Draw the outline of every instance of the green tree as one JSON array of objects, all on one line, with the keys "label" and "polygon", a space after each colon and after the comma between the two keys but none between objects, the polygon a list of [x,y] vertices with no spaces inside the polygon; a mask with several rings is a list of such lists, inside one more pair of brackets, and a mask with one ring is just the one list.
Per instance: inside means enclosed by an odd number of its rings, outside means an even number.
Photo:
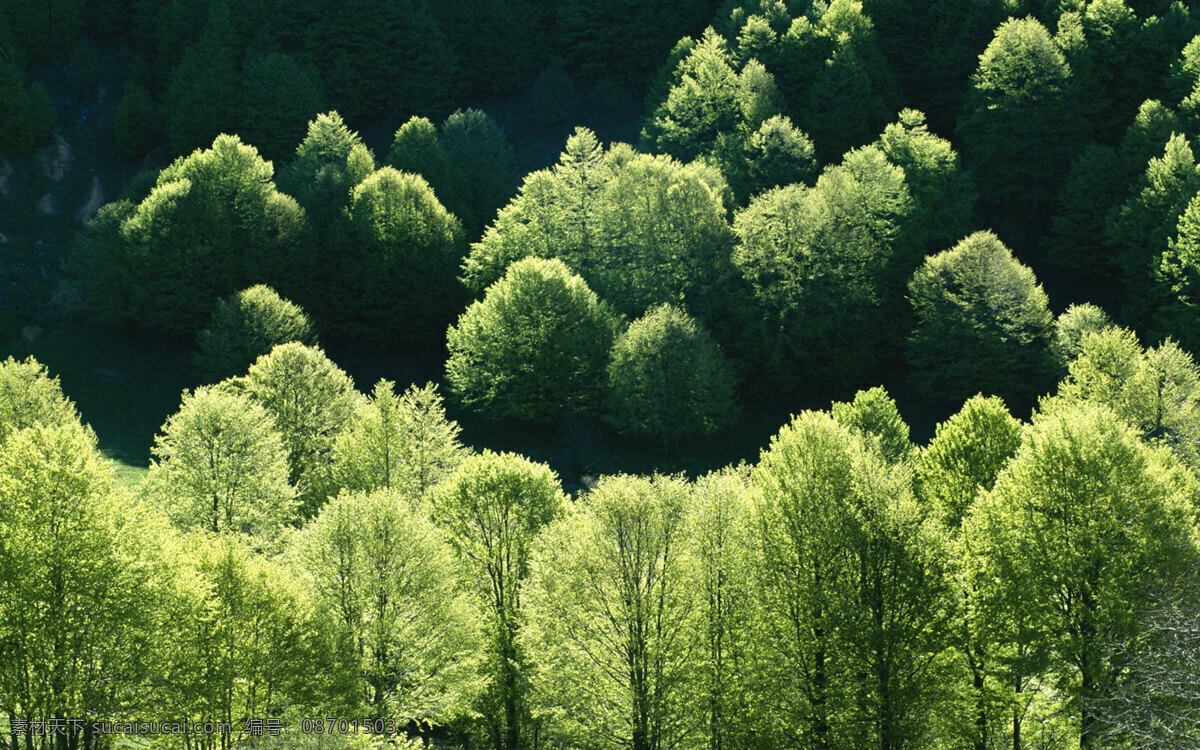
[{"label": "green tree", "polygon": [[965,398],[975,391],[1027,399],[1035,395],[1046,385],[1052,320],[1046,296],[1030,269],[1018,262],[993,233],[976,232],[951,249],[928,258],[909,283],[909,293],[918,323],[909,338],[909,359],[917,370],[915,377],[925,392],[952,401]]},{"label": "green tree", "polygon": [[400,171],[422,175],[437,192],[445,191],[452,167],[441,141],[436,127],[428,118],[417,116],[410,119],[395,132],[387,159],[387,165]]},{"label": "green tree", "polygon": [[286,53],[271,52],[255,57],[249,57],[239,78],[241,93],[238,133],[248,142],[253,143],[268,158],[279,159],[289,155],[293,148],[305,135],[305,124],[327,108],[319,78],[315,70],[307,69]]},{"label": "green tree", "polygon": [[441,397],[433,383],[420,387],[413,385],[397,396],[394,383],[382,379],[376,385],[370,397],[358,406],[351,421],[338,436],[333,448],[333,474],[337,487],[351,491],[394,490],[404,497],[412,499],[421,498],[455,471],[468,452],[458,440],[460,429],[456,422],[447,420]]},{"label": "green tree", "polygon": [[430,181],[439,192],[442,201],[453,214],[460,218],[470,238],[478,238],[497,210],[511,197],[514,184],[513,164],[514,153],[499,125],[484,112],[474,109],[456,110],[442,124],[439,139],[451,168],[446,176],[447,181],[444,187]]},{"label": "green tree", "polygon": [[[152,659],[160,622],[156,608],[147,603],[161,601],[163,568],[152,554],[154,540],[164,532],[154,513],[118,493],[110,464],[98,454],[94,433],[72,420],[61,424],[40,423],[0,435],[0,653],[6,668],[0,671],[0,703],[8,717],[39,720],[117,714],[134,710],[144,698],[143,690],[158,666]],[[82,739],[75,733],[61,741],[77,743]]]},{"label": "green tree", "polygon": [[686,519],[689,491],[686,483],[678,478],[608,476],[540,536],[533,558],[526,606],[530,621],[523,634],[528,651],[539,661],[534,679],[535,716],[544,717],[552,737],[600,747],[627,747],[638,750],[675,746],[694,732],[694,708],[688,687],[694,667],[691,650],[694,615]]},{"label": "green tree", "polygon": [[1153,332],[1159,337],[1175,337],[1187,351],[1200,351],[1200,338],[1193,329],[1197,306],[1200,301],[1200,199],[1193,197],[1179,219],[1175,236],[1169,240],[1167,248],[1162,252],[1160,263],[1154,274],[1157,296],[1162,302],[1152,318]]},{"label": "green tree", "polygon": [[785,116],[776,115],[765,120],[749,138],[745,146],[746,167],[750,184],[748,198],[775,187],[799,183],[811,183],[817,174],[815,151],[811,138],[794,126],[791,120]]},{"label": "green tree", "polygon": [[287,451],[290,483],[295,486],[302,516],[311,516],[319,509],[332,487],[332,450],[339,433],[349,424],[362,397],[354,388],[353,381],[318,349],[295,342],[278,345],[270,353],[259,358],[246,375],[234,382],[249,399],[263,408],[273,419]]},{"label": "green tree", "polygon": [[704,328],[679,308],[665,305],[653,308],[632,324],[614,342],[608,366],[608,410],[612,420],[622,430],[664,440],[669,445],[681,436],[710,434],[729,423],[736,411],[734,375],[718,345]]},{"label": "green tree", "polygon": [[[304,582],[278,560],[258,555],[239,538],[196,532],[179,540],[174,562],[175,586],[169,597],[159,604],[174,618],[160,652],[158,696],[170,714],[193,722],[220,721],[238,730],[247,717],[280,718],[286,709],[317,708],[325,680],[320,672],[330,666],[324,627]],[[236,745],[238,734],[201,736],[192,740],[197,748],[228,750]]]},{"label": "green tree", "polygon": [[871,389],[858,392],[852,402],[836,402],[832,404],[830,412],[834,420],[849,430],[873,448],[887,464],[909,463],[915,456],[916,449],[911,441],[909,428],[900,415],[896,404],[883,387],[876,387]]},{"label": "green tree", "polygon": [[502,276],[509,264],[527,256],[560,259],[622,313],[634,317],[655,304],[683,302],[698,317],[715,320],[730,303],[729,285],[735,272],[728,259],[732,238],[726,217],[726,185],[716,169],[695,163],[685,166],[666,157],[641,155],[626,146],[615,146],[605,152],[592,132],[580,127],[568,140],[557,166],[528,175],[517,196],[499,214],[480,242],[474,244],[462,268],[466,285],[477,293]]},{"label": "green tree", "polygon": [[1006,21],[996,29],[995,36],[980,57],[965,111],[960,115],[958,131],[966,161],[981,188],[980,207],[997,220],[997,227],[1007,236],[1031,238],[1046,219],[1050,203],[1058,189],[1059,175],[1064,174],[1078,147],[1078,125],[1069,106],[1071,68],[1041,22],[1031,17]]},{"label": "green tree", "polygon": [[466,460],[432,498],[432,519],[445,530],[468,571],[487,616],[489,635],[485,668],[491,681],[482,698],[483,720],[491,744],[499,750],[513,750],[528,745],[532,728],[528,702],[529,658],[518,641],[524,615],[522,596],[529,574],[529,562],[534,539],[541,530],[565,512],[567,500],[556,475],[549,468],[512,454],[497,454],[487,451]]},{"label": "green tree", "polygon": [[490,286],[483,300],[472,304],[447,332],[447,380],[457,400],[490,415],[538,421],[551,420],[562,413],[596,408],[601,392],[605,364],[620,321],[579,276],[573,275],[561,261],[530,258],[512,264],[503,279]]},{"label": "green tree", "polygon": [[472,597],[458,586],[458,570],[452,550],[420,510],[389,489],[367,493],[343,493],[331,500],[296,540],[296,556],[307,573],[315,599],[336,624],[356,675],[357,703],[375,717],[393,717],[401,723],[443,723],[465,714],[478,689],[479,615]]},{"label": "green tree", "polygon": [[697,618],[695,700],[701,717],[704,745],[715,750],[744,747],[754,742],[759,728],[770,713],[756,694],[755,665],[761,657],[761,640],[756,637],[757,605],[754,589],[755,576],[753,502],[748,469],[743,465],[700,477],[693,486],[688,513],[688,525],[693,557],[693,595]]},{"label": "green tree", "polygon": [[[797,185],[779,188],[760,195],[735,217],[734,228],[738,241],[733,257],[762,309],[761,329],[754,332],[762,341],[754,359],[765,362],[772,376],[789,386],[803,380],[828,380],[834,372],[839,382],[858,382],[896,345],[895,317],[885,312],[885,301],[894,296],[887,284],[901,224],[913,206],[901,169],[889,163],[880,150],[869,147],[848,154],[844,164],[826,169],[813,188]],[[845,336],[848,329],[857,332],[855,337]]]},{"label": "green tree", "polygon": [[441,205],[424,178],[383,167],[354,187],[347,212],[336,271],[339,293],[343,295],[339,318],[346,330],[376,342],[391,341],[430,343],[437,341],[459,307],[462,295],[455,275],[465,250],[461,223]]},{"label": "green tree", "polygon": [[838,747],[844,740],[844,728],[838,718],[847,705],[847,665],[837,656],[837,616],[848,606],[845,597],[851,584],[852,569],[845,553],[845,534],[857,447],[851,433],[826,414],[805,411],[777,433],[753,470],[756,571],[755,583],[764,653],[758,675],[769,686],[761,695],[780,725],[778,730],[815,748]]},{"label": "green tree", "polygon": [[207,149],[179,159],[159,173],[155,187],[130,215],[110,215],[105,220],[119,219],[116,239],[96,255],[97,273],[103,281],[95,302],[110,316],[145,328],[155,328],[174,334],[193,334],[206,323],[215,299],[257,282],[273,283],[276,278],[284,279],[293,260],[292,249],[305,230],[305,214],[292,198],[274,190],[272,165],[234,136],[221,135]]},{"label": "green tree", "polygon": [[1193,468],[1200,467],[1200,452],[1197,448],[1197,437],[1200,433],[1200,370],[1190,355],[1170,341],[1144,352],[1133,332],[1115,327],[1084,335],[1081,341],[1079,355],[1069,364],[1067,377],[1060,385],[1057,397],[1042,404],[1042,411],[1051,411],[1061,405],[1087,401],[1109,408],[1149,442],[1169,448],[1181,462]]},{"label": "green tree", "polygon": [[142,490],[144,494],[162,507],[178,527],[206,529],[214,533],[246,533],[269,541],[278,536],[281,528],[297,519],[295,491],[288,480],[287,453],[272,417],[260,406],[226,389],[215,388],[184,392],[180,408],[163,425],[152,450],[154,459]]},{"label": "green tree", "polygon": [[219,300],[214,308],[208,326],[198,334],[199,362],[203,371],[214,380],[234,375],[246,369],[261,356],[267,354],[277,345],[295,341],[308,346],[316,346],[317,338],[312,323],[300,307],[282,298],[271,287],[256,285]]},{"label": "green tree", "polygon": [[294,197],[312,218],[313,227],[319,232],[328,230],[341,209],[349,203],[353,189],[375,171],[374,159],[356,132],[350,130],[336,110],[317,116],[309,122],[307,133],[296,149],[294,160],[279,172],[280,187]]},{"label": "green tree", "polygon": [[46,368],[30,356],[21,362],[10,357],[0,363],[0,440],[12,433],[35,425],[60,426],[79,422],[79,416],[74,405],[63,393],[58,378],[50,376]]},{"label": "green tree", "polygon": [[1082,344],[1084,337],[1091,333],[1097,333],[1116,326],[1105,311],[1096,305],[1085,303],[1072,305],[1055,319],[1051,350],[1061,369],[1065,369],[1082,353]]},{"label": "green tree", "polygon": [[905,180],[913,199],[914,208],[904,227],[906,232],[917,234],[914,257],[905,258],[905,267],[896,270],[906,277],[914,269],[921,258],[931,250],[938,250],[962,238],[968,233],[975,196],[973,184],[960,165],[958,156],[949,142],[928,131],[923,113],[909,108],[900,112],[898,120],[885,128],[877,143],[890,162],[903,169]]},{"label": "green tree", "polygon": [[1164,263],[1164,256],[1181,223],[1181,218],[1193,198],[1200,190],[1200,171],[1187,137],[1174,133],[1167,143],[1162,156],[1149,162],[1135,192],[1113,213],[1107,227],[1106,238],[1121,270],[1130,300],[1129,311],[1138,322],[1144,321],[1156,311],[1165,293],[1169,295],[1169,283],[1158,289],[1153,284]]},{"label": "green tree", "polygon": [[1147,605],[1152,582],[1177,572],[1194,558],[1194,480],[1172,465],[1164,453],[1149,450],[1110,410],[1081,404],[1036,420],[1024,443],[966,522],[975,540],[983,608],[1011,612],[1031,630],[1025,635],[1048,648],[1051,670],[1062,677],[1074,711],[1080,716],[1079,744],[1084,750],[1098,746],[1092,700],[1103,694],[1118,677],[1103,648],[1105,637],[1135,637],[1140,609]]},{"label": "green tree", "polygon": [[968,738],[975,749],[988,747],[989,738],[998,735],[1007,707],[999,698],[1000,689],[995,683],[1002,675],[996,667],[1001,657],[991,635],[998,629],[989,630],[978,596],[978,587],[972,579],[971,567],[963,563],[972,549],[972,539],[963,528],[963,521],[971,512],[980,495],[991,490],[998,475],[1020,446],[1023,427],[1009,412],[999,397],[975,396],[968,400],[959,412],[938,426],[935,437],[921,453],[915,464],[915,487],[930,516],[939,520],[951,537],[952,562],[950,572],[959,605],[951,610],[955,620],[948,642],[962,654],[966,666],[965,683],[970,685],[970,697],[963,701],[968,707],[956,731]]}]

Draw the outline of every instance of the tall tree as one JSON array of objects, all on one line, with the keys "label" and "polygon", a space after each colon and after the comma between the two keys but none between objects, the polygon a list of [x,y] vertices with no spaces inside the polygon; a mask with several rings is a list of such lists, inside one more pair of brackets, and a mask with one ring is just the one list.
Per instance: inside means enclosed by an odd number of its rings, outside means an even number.
[{"label": "tall tree", "polygon": [[530,657],[518,643],[524,614],[522,599],[529,574],[530,557],[534,539],[541,530],[565,512],[566,500],[556,475],[549,468],[512,454],[497,454],[488,451],[467,459],[432,498],[432,519],[448,532],[451,543],[465,564],[488,618],[488,642],[485,668],[491,681],[481,700],[484,723],[492,745],[499,750],[517,750],[531,743],[532,722],[528,700]]},{"label": "tall tree", "polygon": [[354,388],[353,381],[318,349],[293,342],[278,346],[251,366],[246,376],[233,382],[251,401],[261,406],[272,417],[281,436],[288,455],[289,480],[296,488],[302,516],[313,516],[324,502],[332,487],[332,450],[338,435],[349,423],[362,396]]},{"label": "tall tree", "polygon": [[218,388],[185,392],[179,411],[166,420],[152,450],[155,459],[141,491],[164,507],[178,527],[206,529],[214,533],[247,533],[270,540],[297,517],[295,491],[288,480],[287,451],[269,412],[241,395]]},{"label": "tall tree", "polygon": [[696,727],[689,685],[694,667],[691,655],[694,609],[691,595],[686,518],[688,487],[682,479],[657,476],[649,478],[620,475],[606,478],[576,504],[575,510],[549,526],[539,539],[532,563],[526,642],[539,661],[534,683],[537,714],[551,721],[549,732],[568,741],[641,750],[673,746],[688,739]]},{"label": "tall tree", "polygon": [[396,719],[400,724],[450,721],[464,715],[478,690],[479,617],[474,598],[458,586],[458,568],[451,548],[419,509],[389,489],[367,493],[343,493],[329,502],[296,542],[296,558],[309,577],[315,599],[336,624],[343,637],[344,657],[353,665],[358,704],[375,717]]},{"label": "tall tree", "polygon": [[979,59],[966,109],[959,118],[958,132],[963,145],[964,159],[980,185],[980,205],[1003,235],[1031,241],[1049,216],[1048,210],[1059,185],[1059,178],[1080,146],[1077,121],[1070,105],[1069,90],[1071,70],[1049,33],[1039,21],[1031,17],[1006,21],[996,29],[995,36]]},{"label": "tall tree", "polygon": [[1119,679],[1103,646],[1106,637],[1133,637],[1138,626],[1137,613],[1149,603],[1152,582],[1179,572],[1194,559],[1194,481],[1161,453],[1147,449],[1115,415],[1102,407],[1084,405],[1059,411],[1036,421],[1026,440],[966,522],[974,539],[984,609],[1010,610],[1031,629],[1027,636],[1048,648],[1051,669],[1062,677],[1079,719],[1079,746],[1084,750],[1096,747],[1099,740],[1092,701]]}]

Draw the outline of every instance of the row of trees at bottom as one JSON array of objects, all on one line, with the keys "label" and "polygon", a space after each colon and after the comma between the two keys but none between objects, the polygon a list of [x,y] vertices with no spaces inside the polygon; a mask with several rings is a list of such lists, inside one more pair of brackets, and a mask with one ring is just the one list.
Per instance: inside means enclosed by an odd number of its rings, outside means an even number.
[{"label": "row of trees at bottom", "polygon": [[[174,526],[158,504],[194,488],[159,468],[151,491],[132,494],[118,486],[90,431],[42,367],[10,361],[0,366],[0,650],[0,710],[11,719],[170,717],[229,722],[235,734],[188,737],[188,748],[258,744],[241,730],[247,717],[279,717],[295,728],[305,716],[372,717],[441,746],[624,748],[1042,748],[1111,746],[1114,701],[1128,690],[1146,615],[1178,579],[1197,572],[1196,479],[1165,447],[1154,447],[1097,400],[1066,389],[1023,425],[997,399],[975,397],[918,449],[886,392],[876,388],[823,412],[803,412],[778,433],[755,465],[729,468],[692,481],[676,476],[608,476],[569,499],[551,469],[513,454],[466,454],[440,482],[418,488],[381,482],[339,492],[307,518],[263,534],[233,526]],[[84,731],[72,747],[103,747],[113,739]],[[10,734],[13,748],[35,744]]]}]

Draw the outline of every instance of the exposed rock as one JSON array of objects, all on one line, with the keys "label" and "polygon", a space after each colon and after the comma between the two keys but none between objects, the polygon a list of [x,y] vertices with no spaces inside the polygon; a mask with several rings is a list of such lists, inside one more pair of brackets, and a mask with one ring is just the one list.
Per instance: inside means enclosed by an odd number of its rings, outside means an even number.
[{"label": "exposed rock", "polygon": [[55,134],[51,144],[39,151],[37,158],[45,176],[56,183],[61,181],[69,170],[73,159],[72,151],[67,141],[61,135]]},{"label": "exposed rock", "polygon": [[39,214],[46,216],[56,213],[54,196],[48,192],[39,198],[35,204],[35,207]]},{"label": "exposed rock", "polygon": [[77,217],[80,222],[85,222],[93,218],[99,209],[104,203],[104,196],[99,177],[93,175],[90,192],[86,201],[77,213]]},{"label": "exposed rock", "polygon": [[39,326],[34,325],[22,326],[20,330],[22,342],[31,343],[35,341],[45,333],[45,329]]}]

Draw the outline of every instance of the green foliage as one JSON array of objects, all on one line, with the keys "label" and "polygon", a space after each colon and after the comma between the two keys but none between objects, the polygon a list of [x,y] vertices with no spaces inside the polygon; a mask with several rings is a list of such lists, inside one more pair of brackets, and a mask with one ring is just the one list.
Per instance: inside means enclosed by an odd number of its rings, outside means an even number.
[{"label": "green foliage", "polygon": [[567,500],[556,475],[549,468],[513,454],[497,454],[487,451],[466,459],[443,487],[433,494],[431,512],[434,522],[445,530],[465,567],[473,588],[482,603],[488,623],[487,658],[484,667],[490,680],[480,706],[486,733],[496,747],[514,748],[522,746],[533,728],[528,704],[529,656],[518,642],[524,616],[522,602],[534,539],[543,528],[566,512]]},{"label": "green foliage", "polygon": [[619,320],[578,275],[573,275],[562,261],[530,258],[512,264],[502,279],[489,287],[483,300],[473,303],[447,332],[448,359],[445,370],[448,383],[458,401],[492,416],[539,421],[552,420],[560,414],[593,409],[598,405],[608,353],[619,328]]},{"label": "green foliage", "polygon": [[423,178],[384,167],[362,181],[354,190],[346,211],[342,241],[344,249],[338,260],[339,293],[343,295],[339,319],[346,321],[342,327],[367,340],[430,343],[437,341],[457,310],[462,297],[455,273],[465,251],[461,223],[443,207]]},{"label": "green foliage", "polygon": [[1167,143],[1162,156],[1149,162],[1135,192],[1111,216],[1106,237],[1123,272],[1126,285],[1131,294],[1130,310],[1138,320],[1144,320],[1158,308],[1159,294],[1169,299],[1171,282],[1164,283],[1165,289],[1155,290],[1152,285],[1157,274],[1163,267],[1165,253],[1180,224],[1181,216],[1194,196],[1200,191],[1200,170],[1188,141],[1183,135],[1173,134]]},{"label": "green foliage", "polygon": [[688,510],[688,526],[693,558],[693,599],[696,612],[695,678],[693,682],[696,702],[705,708],[702,721],[703,738],[710,747],[740,747],[753,742],[756,732],[770,715],[757,698],[755,679],[761,644],[758,632],[754,583],[756,570],[753,500],[747,467],[741,466],[706,475],[695,482]]},{"label": "green foliage", "polygon": [[411,386],[398,396],[395,392],[395,384],[382,379],[375,387],[370,397],[358,405],[350,422],[338,436],[333,447],[333,479],[339,488],[359,492],[388,488],[409,499],[421,498],[452,473],[465,458],[466,451],[458,440],[460,429],[456,423],[446,419],[442,398],[432,383],[423,387]]},{"label": "green foliage", "polygon": [[1042,411],[1051,412],[1060,406],[1083,401],[1101,405],[1111,410],[1149,442],[1168,447],[1182,463],[1194,468],[1200,466],[1200,453],[1195,436],[1200,435],[1200,370],[1190,356],[1170,340],[1148,351],[1143,351],[1135,335],[1126,329],[1109,328],[1099,332],[1084,334],[1078,356],[1070,363],[1067,378],[1061,383],[1057,396],[1042,404]]},{"label": "green foliage", "polygon": [[296,575],[277,561],[255,554],[240,538],[196,532],[180,539],[173,566],[174,589],[162,605],[175,619],[161,648],[158,674],[167,679],[158,693],[163,699],[163,710],[192,722],[223,721],[237,727],[247,717],[279,716],[288,705],[315,705],[325,696],[328,679],[322,673],[330,664],[324,623],[315,611],[308,589]]},{"label": "green foliage", "polygon": [[451,166],[435,125],[428,118],[416,116],[410,119],[396,131],[387,159],[387,164],[402,172],[407,172],[421,175],[432,185],[444,188],[448,183],[448,177]]},{"label": "green foliage", "polygon": [[440,201],[461,220],[469,238],[478,238],[495,211],[511,196],[514,178],[512,174],[514,154],[503,132],[493,119],[479,109],[454,111],[443,123],[440,132],[425,117],[413,117],[396,132],[387,162],[398,170],[420,174],[432,186]]},{"label": "green foliage", "polygon": [[282,527],[296,520],[297,503],[294,489],[288,479],[288,455],[272,417],[262,407],[227,389],[213,388],[184,393],[180,409],[165,422],[152,450],[154,460],[142,490],[145,495],[164,508],[176,526],[185,529],[205,529],[215,533],[244,533],[270,541],[277,537]]},{"label": "green foliage", "polygon": [[525,646],[538,660],[534,681],[535,716],[546,722],[548,733],[557,740],[587,746],[626,746],[639,750],[676,745],[690,734],[695,715],[688,686],[693,668],[690,644],[695,621],[686,520],[689,490],[682,479],[657,476],[648,478],[619,475],[606,478],[540,536],[533,557],[526,607],[530,617],[523,635]]},{"label": "green foliage", "polygon": [[909,283],[909,293],[918,323],[909,338],[909,359],[917,370],[915,378],[925,392],[947,401],[964,399],[974,391],[1026,399],[1038,394],[1047,379],[1052,318],[1047,306],[1048,300],[1030,269],[1018,262],[994,234],[979,231],[948,250],[928,258]]},{"label": "green foliage", "polygon": [[753,196],[771,188],[798,183],[810,183],[817,174],[814,145],[808,136],[795,127],[789,118],[778,115],[769,118],[751,135],[745,146],[746,169],[750,183],[749,195]]},{"label": "green foliage", "polygon": [[887,464],[909,463],[915,456],[916,450],[910,439],[909,428],[899,413],[896,405],[883,387],[858,392],[852,402],[834,402],[830,411],[834,420],[860,438],[864,444],[871,446]]},{"label": "green foliage", "polygon": [[980,494],[991,490],[1001,470],[1021,445],[1022,425],[1010,413],[1000,398],[977,395],[967,400],[960,411],[937,426],[935,437],[920,453],[915,465],[915,478],[921,500],[948,528],[958,528]]},{"label": "green foliage", "polygon": [[349,424],[362,397],[354,388],[353,381],[318,349],[295,342],[278,345],[270,353],[259,358],[235,384],[250,400],[264,408],[274,421],[287,451],[289,481],[295,486],[302,516],[311,516],[319,509],[332,488],[332,450],[339,433]]},{"label": "green foliage", "polygon": [[[0,635],[6,668],[0,671],[0,700],[31,719],[86,715],[88,711],[127,712],[141,702],[140,688],[154,668],[155,629],[162,614],[155,605],[162,600],[161,569],[154,558],[152,540],[164,530],[154,524],[154,514],[117,493],[110,465],[100,457],[92,431],[72,420],[61,424],[39,424],[0,435]],[[99,685],[96,674],[107,676]]]},{"label": "green foliage", "polygon": [[993,627],[1009,623],[1023,630],[1021,641],[1031,649],[1018,666],[1032,676],[1044,670],[1059,679],[1081,717],[1081,747],[1095,747],[1094,714],[1090,701],[1105,693],[1118,676],[1104,647],[1104,639],[1136,637],[1139,612],[1146,606],[1151,583],[1181,572],[1194,557],[1194,479],[1171,465],[1165,453],[1149,450],[1109,409],[1081,404],[1036,420],[1024,443],[968,519],[981,603]]},{"label": "green foliage", "polygon": [[736,413],[734,375],[718,345],[707,331],[683,311],[673,306],[663,305],[652,309],[632,324],[614,342],[608,367],[608,412],[619,429],[669,441],[681,436],[710,434],[726,425]]},{"label": "green foliage", "polygon": [[889,277],[901,224],[914,206],[901,169],[889,163],[879,149],[868,147],[848,154],[842,166],[828,168],[812,189],[798,184],[765,192],[737,215],[733,227],[739,241],[733,256],[765,314],[755,335],[761,337],[761,349],[756,358],[767,363],[771,375],[790,386],[802,379],[836,379],[855,383],[869,373],[897,336],[884,303],[900,285]]},{"label": "green foliage", "polygon": [[657,303],[682,303],[699,318],[714,317],[730,303],[727,287],[734,272],[729,260],[731,235],[726,217],[724,180],[712,168],[696,164],[684,166],[668,158],[638,154],[626,146],[617,145],[605,152],[591,131],[580,128],[569,139],[556,167],[528,174],[516,198],[501,211],[480,242],[474,244],[463,266],[465,284],[477,293],[502,276],[509,264],[524,257],[558,257],[623,314],[635,317]]},{"label": "green foliage", "polygon": [[376,117],[381,115],[447,111],[456,91],[457,57],[428,3],[423,0],[337,0],[308,0],[285,17],[289,22],[303,24],[297,35],[304,46],[320,52],[312,56],[335,106],[352,119]]},{"label": "green foliage", "polygon": [[161,136],[157,111],[149,94],[143,87],[134,87],[125,94],[116,110],[114,126],[118,152],[127,161],[139,161],[156,146]]},{"label": "green foliage", "polygon": [[132,212],[120,206],[97,217],[100,224],[92,238],[97,279],[94,299],[105,314],[130,323],[175,334],[194,334],[209,317],[215,299],[255,283],[285,278],[293,246],[304,232],[305,214],[295,201],[274,189],[272,165],[234,136],[219,136],[210,148],[179,159],[160,173],[155,188]]},{"label": "green foliage", "polygon": [[982,190],[979,204],[999,220],[996,225],[1008,236],[1031,235],[1030,222],[1039,227],[1059,186],[1059,178],[1078,149],[1078,123],[1068,101],[1072,70],[1046,29],[1034,18],[1008,19],[996,29],[995,37],[980,57],[966,110],[959,119],[958,131],[965,159]]},{"label": "green foliage", "polygon": [[230,87],[238,78],[238,59],[229,6],[224,0],[209,3],[207,20],[197,43],[186,48],[178,65],[171,74],[169,84],[164,96],[167,136],[173,153],[182,154],[201,148],[219,133],[235,133],[239,124],[237,103],[230,100]]},{"label": "green foliage", "polygon": [[296,556],[316,601],[337,629],[342,658],[355,678],[352,707],[364,706],[371,716],[396,718],[401,725],[411,722],[443,723],[464,714],[480,686],[476,676],[480,618],[471,596],[459,588],[454,554],[435,528],[419,510],[390,489],[370,493],[343,493],[331,500],[296,540]]},{"label": "green foliage", "polygon": [[[914,209],[903,229],[914,236],[921,256],[961,239],[969,229],[975,196],[972,182],[960,166],[958,156],[949,142],[930,132],[926,126],[924,113],[907,108],[900,112],[898,120],[885,128],[877,143],[890,162],[903,169],[905,180],[913,199]],[[905,276],[914,270],[920,257],[905,258],[907,268],[897,269]]]},{"label": "green foliage", "polygon": [[442,124],[439,139],[451,168],[445,188],[435,185],[444,196],[443,200],[451,211],[460,218],[472,239],[478,237],[495,212],[511,196],[514,179],[513,166],[514,154],[502,130],[490,116],[478,109],[456,110]]},{"label": "green foliage", "polygon": [[40,425],[52,427],[78,423],[80,419],[74,405],[63,393],[58,378],[50,376],[46,368],[31,357],[20,362],[11,357],[0,362],[0,440],[23,429]]},{"label": "green foliage", "polygon": [[[826,414],[804,412],[778,433],[751,476],[757,499],[755,516],[760,564],[757,574],[764,642],[763,697],[779,723],[777,731],[815,746],[870,746],[902,738],[922,745],[938,702],[939,658],[947,625],[948,603],[942,544],[912,497],[910,471],[904,466],[888,466],[879,454]],[[912,698],[924,695],[919,707]]]},{"label": "green foliage", "polygon": [[1161,262],[1154,275],[1157,295],[1164,301],[1153,317],[1154,330],[1159,337],[1174,336],[1187,351],[1200,351],[1200,338],[1195,329],[1197,306],[1200,302],[1200,199],[1193,197],[1179,219],[1176,236],[1171,239],[1161,257]]},{"label": "green foliage", "polygon": [[1089,303],[1072,305],[1055,319],[1051,350],[1060,367],[1065,370],[1082,352],[1083,339],[1090,333],[1097,333],[1116,326],[1103,309]]},{"label": "green foliage", "polygon": [[243,113],[237,124],[238,132],[247,142],[252,143],[268,158],[277,159],[284,158],[305,134],[305,123],[327,108],[316,70],[308,70],[286,53],[272,52],[247,59],[241,78],[241,108]]},{"label": "green foliage", "polygon": [[217,380],[241,373],[261,356],[269,353],[277,345],[295,341],[311,347],[317,344],[316,333],[309,318],[300,307],[282,298],[270,287],[258,285],[219,300],[214,308],[208,326],[197,335],[200,368],[212,379]]},{"label": "green foliage", "polygon": [[294,197],[311,216],[314,226],[319,231],[328,227],[342,207],[348,204],[353,189],[375,170],[374,160],[356,132],[350,130],[335,110],[315,117],[308,125],[307,134],[297,147],[294,160],[279,173],[280,187]]}]

